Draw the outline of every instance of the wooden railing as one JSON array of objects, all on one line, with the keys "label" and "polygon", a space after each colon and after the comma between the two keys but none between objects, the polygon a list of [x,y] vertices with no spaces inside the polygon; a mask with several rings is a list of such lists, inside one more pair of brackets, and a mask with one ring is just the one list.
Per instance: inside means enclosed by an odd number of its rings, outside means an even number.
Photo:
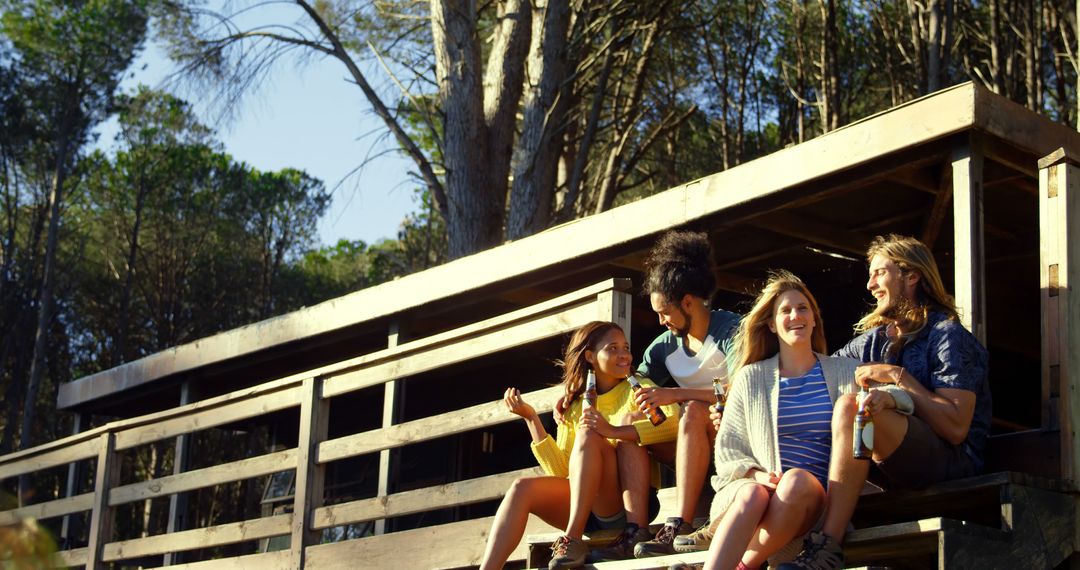
[{"label": "wooden railing", "polygon": [[[379,429],[327,439],[329,403],[335,397],[570,332],[590,320],[613,320],[629,331],[630,307],[628,279],[614,279],[520,310],[303,373],[154,414],[113,422],[92,430],[0,458],[0,480],[97,458],[93,492],[0,512],[0,525],[25,517],[47,519],[91,511],[88,547],[58,552],[58,564],[94,568],[131,559],[213,547],[289,535],[290,549],[180,565],[185,568],[242,567],[277,568],[384,567],[421,568],[458,567],[479,562],[490,517],[319,545],[322,529],[499,499],[516,476],[538,472],[536,468],[510,472],[388,495],[383,485],[377,497],[323,506],[325,468],[328,463],[503,423],[516,418],[504,410],[494,393],[491,402],[397,424],[387,419]],[[114,540],[113,513],[118,506],[268,475],[295,468],[293,512],[128,540]],[[299,444],[294,448],[127,485],[119,485],[120,451],[291,408],[300,409]],[[555,386],[526,394],[540,412],[549,411],[560,390]],[[381,473],[388,473],[389,454],[381,453]],[[523,547],[513,557],[524,558]],[[387,388],[388,399],[396,392]]]}]

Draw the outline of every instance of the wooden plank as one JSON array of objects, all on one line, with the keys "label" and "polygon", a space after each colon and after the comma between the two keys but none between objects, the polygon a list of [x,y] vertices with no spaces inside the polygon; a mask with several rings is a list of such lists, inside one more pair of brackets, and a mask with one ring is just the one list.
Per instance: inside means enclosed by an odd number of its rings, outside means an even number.
[{"label": "wooden plank", "polygon": [[31,518],[40,520],[91,510],[94,506],[94,493],[87,493],[73,496],[6,511],[0,512],[0,526],[15,524],[22,519]]},{"label": "wooden plank", "polygon": [[518,478],[544,475],[539,466],[510,472],[394,494],[383,497],[353,501],[315,509],[313,528],[320,529],[377,519],[400,516],[501,498],[512,483]]},{"label": "wooden plank", "polygon": [[923,226],[922,237],[921,241],[933,250],[936,243],[953,195],[952,176],[952,169],[950,168],[943,173],[932,206]]},{"label": "wooden plank", "polygon": [[0,465],[0,480],[28,473],[35,472],[94,457],[99,454],[101,442],[101,432],[97,432],[91,438],[80,441],[78,437],[70,437],[60,441],[69,441],[71,445],[57,448],[53,446],[39,453],[28,453],[12,454],[5,456],[3,461]]},{"label": "wooden plank", "polygon": [[84,547],[57,552],[54,556],[58,567],[85,566],[88,559],[88,549]]},{"label": "wooden plank", "polygon": [[300,386],[291,386],[286,388],[239,399],[197,411],[194,404],[187,414],[151,424],[116,431],[117,449],[125,449],[171,437],[229,423],[248,418],[265,415],[271,412],[299,405]]},{"label": "wooden plank", "polygon": [[[77,482],[82,481],[87,467],[84,463],[78,462],[68,463],[68,471],[65,486],[64,497],[69,498],[75,496]],[[70,544],[74,537],[81,535],[80,520],[72,517],[70,513],[61,521],[60,544]],[[76,435],[85,430],[89,419],[87,415],[75,412],[72,424],[72,435]],[[92,509],[92,505],[82,510]],[[39,516],[35,518],[46,518]]]},{"label": "wooden plank", "polygon": [[[182,492],[175,492],[169,496],[169,509],[166,533],[171,534],[187,528],[188,505],[187,496]],[[191,456],[191,442],[192,436],[188,434],[182,434],[176,437],[174,445],[173,468],[173,475],[178,476],[188,470]],[[185,406],[192,403],[192,379],[186,379],[181,383],[180,406]],[[182,560],[182,554],[174,552],[165,553],[163,560],[164,566],[173,566]]]},{"label": "wooden plank", "polygon": [[986,347],[985,253],[982,179],[983,175],[983,157],[974,142],[955,150],[952,159],[954,238],[954,293],[962,324]]},{"label": "wooden plank", "polygon": [[[1075,480],[1080,476],[1080,439],[1075,432],[1080,426],[1080,393],[1078,373],[1080,369],[1080,355],[1073,345],[1074,331],[1080,324],[1080,297],[1073,295],[1072,285],[1080,282],[1080,202],[1080,170],[1076,154],[1062,147],[1039,161],[1040,257],[1040,273],[1042,325],[1042,347],[1041,382],[1044,426],[1052,426],[1056,418],[1060,422],[1061,444],[1061,478]],[[1050,416],[1055,410],[1058,415]]]},{"label": "wooden plank", "polygon": [[[484,550],[488,533],[494,517],[487,517],[377,536],[308,547],[306,569],[311,570],[338,569],[355,569],[359,560],[363,560],[363,568],[418,568],[433,569],[456,568],[478,565]],[[530,517],[525,533],[529,534],[557,530],[535,517]],[[509,561],[524,560],[527,552],[527,545],[523,540],[510,556]]]},{"label": "wooden plank", "polygon": [[261,570],[286,570],[289,566],[289,551],[274,551],[270,552],[196,562],[170,566],[170,570],[248,570],[254,568]]},{"label": "wooden plank", "polygon": [[626,338],[630,343],[632,330],[632,318],[631,314],[632,300],[629,293],[618,291],[606,291],[597,295],[597,320],[616,322],[623,330]]},{"label": "wooden plank", "polygon": [[219,465],[114,488],[110,493],[109,506],[115,506],[147,499],[168,496],[173,494],[256,477],[295,468],[297,464],[297,450],[293,448]]},{"label": "wooden plank", "polygon": [[206,548],[255,540],[288,534],[293,516],[290,512],[268,517],[218,525],[214,526],[109,543],[105,545],[103,559],[111,562],[178,551]]},{"label": "wooden plank", "polygon": [[560,312],[529,321],[520,322],[507,327],[485,330],[467,338],[456,339],[454,343],[439,345],[383,362],[328,378],[325,387],[325,394],[328,398],[395,379],[414,375],[515,347],[527,343],[548,338],[569,332],[586,323],[596,319],[596,308],[594,302],[569,308]]},{"label": "wooden plank", "polygon": [[116,451],[115,435],[111,433],[105,433],[101,435],[95,480],[93,508],[88,543],[88,558],[86,564],[87,570],[96,570],[105,568],[102,558],[104,545],[112,539],[114,512],[108,505],[108,496],[110,491],[119,482],[120,468],[120,458]]},{"label": "wooden plank", "polygon": [[324,380],[320,378],[310,378],[304,381],[303,387],[298,440],[295,491],[293,502],[293,516],[290,528],[291,535],[290,546],[290,567],[299,570],[305,567],[306,546],[319,543],[320,533],[311,527],[314,510],[324,504],[325,467],[316,460],[319,444],[327,438],[329,411],[329,401],[323,398],[322,389]]},{"label": "wooden plank", "polygon": [[[397,395],[399,386],[404,387],[399,381],[388,381],[384,386],[382,425],[384,429],[391,427],[396,419],[397,405]],[[390,494],[390,482],[392,454],[390,448],[379,451],[379,469],[376,495],[377,499],[383,499]],[[392,349],[401,344],[400,327],[399,321],[393,321],[390,326],[388,337],[388,348]],[[381,518],[375,522],[374,534],[381,535],[386,532],[386,520]],[[314,527],[318,529],[318,516],[319,510],[316,510],[316,520],[312,522]]]},{"label": "wooden plank", "polygon": [[[439,438],[501,423],[512,421],[519,418],[507,411],[499,399],[467,408],[375,430],[354,434],[323,442],[318,449],[318,462],[322,464],[363,454]],[[562,393],[561,386],[554,386],[523,395],[540,414],[551,410],[554,402]]]}]

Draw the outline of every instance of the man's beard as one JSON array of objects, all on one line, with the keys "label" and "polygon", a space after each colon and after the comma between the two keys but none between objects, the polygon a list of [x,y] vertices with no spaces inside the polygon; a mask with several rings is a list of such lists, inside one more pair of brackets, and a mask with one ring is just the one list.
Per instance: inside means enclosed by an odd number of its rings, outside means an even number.
[{"label": "man's beard", "polygon": [[676,308],[680,314],[684,317],[684,323],[683,327],[673,328],[672,331],[675,336],[685,339],[689,334],[691,326],[691,318],[690,314],[683,310],[681,306],[677,306]]},{"label": "man's beard", "polygon": [[890,320],[897,324],[902,329],[908,329],[911,323],[919,320],[918,316],[920,307],[913,301],[905,297],[900,297],[890,301],[888,305],[878,308],[875,312],[879,317]]}]

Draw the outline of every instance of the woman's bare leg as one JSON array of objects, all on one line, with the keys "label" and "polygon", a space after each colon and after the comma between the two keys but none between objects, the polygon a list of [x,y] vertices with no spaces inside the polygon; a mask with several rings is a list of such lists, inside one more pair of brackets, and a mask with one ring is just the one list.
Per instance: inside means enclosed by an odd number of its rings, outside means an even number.
[{"label": "woman's bare leg", "polygon": [[570,487],[567,479],[559,477],[527,477],[517,479],[508,490],[501,503],[494,518],[483,558],[479,568],[483,570],[501,569],[513,551],[522,539],[530,514],[536,515],[555,528],[565,528],[568,519],[570,498]]},{"label": "woman's bare leg", "polygon": [[809,531],[821,516],[826,506],[826,493],[820,482],[810,472],[800,469],[794,469],[783,474],[772,497],[756,532],[741,560],[749,567],[756,567],[765,563],[767,559],[782,548],[793,539]]}]

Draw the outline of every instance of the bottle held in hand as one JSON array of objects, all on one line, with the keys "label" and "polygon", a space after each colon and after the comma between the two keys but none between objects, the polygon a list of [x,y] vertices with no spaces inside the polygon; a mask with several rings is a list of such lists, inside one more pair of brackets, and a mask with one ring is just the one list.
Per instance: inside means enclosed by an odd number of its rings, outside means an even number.
[{"label": "bottle held in hand", "polygon": [[[646,414],[652,425],[657,426],[664,422],[667,418],[666,414],[658,407],[650,406],[647,411]],[[639,380],[640,374],[635,372],[627,379],[633,391],[637,392],[643,388]]]},{"label": "bottle held in hand", "polygon": [[595,408],[596,406],[598,395],[597,396],[596,377],[592,369],[590,369],[587,374],[585,390],[583,396],[582,409]]},{"label": "bottle held in hand", "polygon": [[714,377],[712,381],[715,397],[716,395],[717,402],[714,407],[714,410],[721,415],[723,414],[726,406],[726,390],[721,377]]},{"label": "bottle held in hand", "polygon": [[864,386],[859,392],[858,407],[853,426],[853,458],[863,460],[871,460],[873,451],[873,438],[874,434],[873,419],[868,410],[866,404],[869,393]]}]

